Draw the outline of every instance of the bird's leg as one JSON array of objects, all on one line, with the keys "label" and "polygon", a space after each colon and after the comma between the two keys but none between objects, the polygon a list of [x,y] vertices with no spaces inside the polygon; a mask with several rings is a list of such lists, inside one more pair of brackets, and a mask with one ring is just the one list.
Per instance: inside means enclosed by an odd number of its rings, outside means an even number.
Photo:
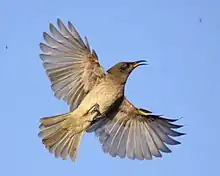
[{"label": "bird's leg", "polygon": [[92,114],[97,113],[96,117],[97,116],[99,116],[101,114],[99,110],[99,105],[97,103],[91,107],[88,111],[88,113]]},{"label": "bird's leg", "polygon": [[91,107],[88,111],[88,113],[90,113],[93,117],[91,121],[92,122],[94,122],[105,116],[105,113],[101,113],[99,109],[99,104],[96,103],[96,104]]},{"label": "bird's leg", "polygon": [[104,113],[100,113],[99,111],[99,114],[93,118],[93,120],[94,122],[100,119],[101,118],[106,117],[106,114]]},{"label": "bird's leg", "polygon": [[101,114],[99,110],[99,104],[95,103],[97,104],[95,104],[89,109],[87,113],[91,115],[92,116],[90,121],[89,119],[89,122],[93,122],[94,121],[98,119],[96,118],[99,118]]}]

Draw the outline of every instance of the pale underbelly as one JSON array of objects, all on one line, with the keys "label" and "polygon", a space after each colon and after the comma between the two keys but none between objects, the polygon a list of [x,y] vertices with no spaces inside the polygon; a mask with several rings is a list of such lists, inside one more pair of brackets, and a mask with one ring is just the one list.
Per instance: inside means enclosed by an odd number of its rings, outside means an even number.
[{"label": "pale underbelly", "polygon": [[77,109],[79,111],[83,114],[85,114],[96,104],[100,105],[99,106],[99,112],[103,114],[104,113],[107,111],[108,111],[109,107],[119,98],[120,98],[122,94],[117,87],[113,86],[98,86],[98,87],[92,90],[83,100]]}]

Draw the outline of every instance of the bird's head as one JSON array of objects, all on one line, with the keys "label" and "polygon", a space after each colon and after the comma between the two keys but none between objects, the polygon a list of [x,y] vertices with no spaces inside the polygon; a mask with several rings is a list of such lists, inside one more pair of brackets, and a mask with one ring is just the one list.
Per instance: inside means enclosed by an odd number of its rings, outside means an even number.
[{"label": "bird's head", "polygon": [[122,83],[125,83],[128,77],[133,70],[139,66],[143,65],[147,65],[147,61],[143,60],[138,60],[140,61],[130,62],[120,62],[115,65],[109,69],[108,69],[107,73],[109,73],[109,74],[114,76],[115,78],[116,79]]}]

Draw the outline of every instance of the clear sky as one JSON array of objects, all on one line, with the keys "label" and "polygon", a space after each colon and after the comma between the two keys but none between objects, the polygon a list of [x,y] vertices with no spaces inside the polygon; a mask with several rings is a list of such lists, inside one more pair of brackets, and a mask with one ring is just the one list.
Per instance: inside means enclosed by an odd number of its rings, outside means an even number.
[{"label": "clear sky", "polygon": [[[74,175],[91,175],[102,176],[112,175],[177,176],[193,176],[197,175],[206,176],[219,176],[219,153],[218,148],[220,144],[219,130],[220,118],[220,68],[220,2],[216,0],[157,0],[149,1],[145,0],[125,1],[112,0],[108,1],[86,1],[64,0],[60,1],[2,0],[0,4],[0,18],[1,22],[0,33],[1,84],[0,88],[1,102],[1,126],[0,130],[1,138],[1,144],[0,175],[14,175],[28,176],[51,175],[55,176]],[[39,55],[39,43],[43,41],[42,32],[49,31],[48,26],[49,22],[55,23],[58,16],[66,24],[69,19],[76,27],[82,36],[87,36],[91,46],[97,51],[100,62],[106,69],[119,61],[131,61],[141,59],[147,59],[150,65],[146,67],[142,67],[133,72],[126,87],[126,96],[138,107],[146,108],[158,114],[163,114],[171,118],[184,117],[178,122],[187,125],[179,131],[188,133],[179,139],[183,144],[170,147],[174,151],[170,154],[164,154],[162,159],[155,159],[151,161],[143,161],[114,158],[107,154],[103,153],[99,142],[94,134],[86,134],[83,139],[77,161],[74,165],[70,160],[55,159],[44,147],[37,135],[38,131],[38,122],[41,117],[54,115],[67,112],[68,108],[64,102],[55,98],[50,87],[50,83],[44,71]],[[201,16],[202,22],[198,22]],[[7,43],[8,49],[4,48]]]}]

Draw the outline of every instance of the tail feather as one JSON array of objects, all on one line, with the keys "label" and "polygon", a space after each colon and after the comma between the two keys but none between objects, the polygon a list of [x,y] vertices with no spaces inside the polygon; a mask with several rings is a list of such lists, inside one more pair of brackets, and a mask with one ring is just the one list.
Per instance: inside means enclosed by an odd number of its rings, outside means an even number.
[{"label": "tail feather", "polygon": [[48,137],[49,136],[50,136],[55,133],[59,130],[61,125],[59,124],[52,125],[48,127],[45,127],[42,123],[39,128],[40,128],[41,131],[39,132],[38,136],[44,139]]},{"label": "tail feather", "polygon": [[68,139],[64,140],[66,141],[70,141],[68,142],[64,142],[62,150],[60,153],[60,157],[63,157],[61,158],[66,159],[68,156],[69,155],[72,161],[76,161],[75,160],[77,156],[77,154],[79,150],[79,146],[81,142],[81,138],[82,138],[84,132],[80,133],[70,136]]},{"label": "tail feather", "polygon": [[[66,145],[67,144],[72,142],[70,141],[72,136],[74,136],[70,133],[71,132],[67,133],[65,137],[63,137],[62,141],[61,139],[59,145],[56,147],[54,151],[56,159],[58,157],[62,157],[63,158],[61,155],[64,150],[64,149]],[[67,155],[68,157],[68,152]]]},{"label": "tail feather", "polygon": [[84,132],[81,133],[76,135],[73,141],[72,142],[72,143],[69,149],[69,153],[70,157],[73,162],[76,160],[79,149],[79,148],[83,134]]},{"label": "tail feather", "polygon": [[70,136],[71,132],[69,131],[70,132],[65,132],[64,135],[65,136],[63,136],[58,140],[57,141],[49,150],[52,154],[53,152],[56,158],[60,157],[60,154],[61,150],[64,146],[64,145],[63,141],[68,140],[68,136]]},{"label": "tail feather", "polygon": [[76,159],[82,137],[84,133],[84,131],[77,131],[78,128],[72,124],[73,123],[73,114],[72,112],[64,114],[50,117],[45,117],[40,119],[40,123],[41,123],[39,127],[40,131],[38,135],[42,138],[42,142],[49,151],[54,154],[56,158],[59,157],[65,159],[69,156],[73,162],[74,161],[77,160]]},{"label": "tail feather", "polygon": [[50,136],[44,139],[42,139],[43,144],[47,147],[45,148],[48,148],[51,153],[53,153],[53,150],[52,149],[57,146],[54,144],[59,144],[60,140],[65,136],[66,132],[66,131],[65,129],[61,129],[57,131],[57,132]]},{"label": "tail feather", "polygon": [[66,119],[71,115],[71,113],[67,113],[65,114],[54,116],[41,118],[40,121],[42,124],[43,125],[46,127],[49,126],[54,125],[65,120]]}]

